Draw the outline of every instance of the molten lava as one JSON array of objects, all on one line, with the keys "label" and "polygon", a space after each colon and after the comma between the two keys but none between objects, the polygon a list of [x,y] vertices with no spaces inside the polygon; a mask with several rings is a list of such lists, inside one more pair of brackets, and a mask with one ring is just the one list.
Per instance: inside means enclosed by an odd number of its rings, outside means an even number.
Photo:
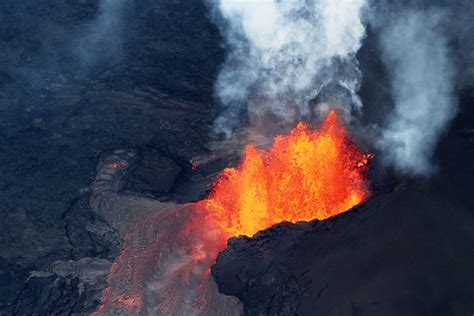
[{"label": "molten lava", "polygon": [[93,315],[242,315],[242,306],[236,298],[219,293],[217,285],[211,276],[209,268],[226,245],[228,237],[238,235],[251,235],[276,223],[284,221],[292,222],[326,218],[342,212],[363,201],[369,194],[364,173],[371,155],[362,154],[349,139],[335,112],[331,112],[317,131],[300,122],[288,135],[276,137],[273,146],[266,151],[247,145],[243,161],[239,167],[225,169],[208,199],[200,202],[181,205],[169,202],[164,203],[146,198],[119,194],[120,181],[129,164],[125,159],[134,156],[122,151],[115,153],[101,164],[92,188],[91,206],[94,211],[105,218],[122,236],[124,244],[121,254],[113,264],[108,279],[109,286],[103,293],[103,303]]},{"label": "molten lava", "polygon": [[363,154],[348,137],[346,130],[340,121],[335,111],[331,111],[319,129],[313,131],[307,124],[299,123],[289,134],[276,137],[273,146],[267,150],[258,149],[251,145],[246,146],[243,160],[239,168],[226,168],[215,185],[208,199],[204,201],[206,208],[210,211],[209,220],[215,222],[224,231],[233,236],[244,235],[251,236],[258,231],[283,221],[293,222],[327,218],[345,211],[364,201],[369,195],[365,173],[371,154]]}]

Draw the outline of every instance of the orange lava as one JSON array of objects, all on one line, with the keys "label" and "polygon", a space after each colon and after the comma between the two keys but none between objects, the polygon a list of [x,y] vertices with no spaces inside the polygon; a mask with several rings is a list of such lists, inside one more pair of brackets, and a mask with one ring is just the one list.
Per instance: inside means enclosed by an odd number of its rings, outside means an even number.
[{"label": "orange lava", "polygon": [[371,154],[363,154],[348,137],[345,129],[335,111],[331,111],[319,129],[313,130],[306,124],[300,123],[287,135],[277,136],[271,148],[267,150],[258,149],[251,145],[246,146],[243,161],[239,167],[225,169],[215,185],[208,199],[203,201],[210,212],[209,219],[216,223],[224,231],[232,236],[244,235],[251,236],[258,231],[283,221],[293,222],[327,218],[343,212],[364,201],[369,195],[367,181],[364,175]]}]

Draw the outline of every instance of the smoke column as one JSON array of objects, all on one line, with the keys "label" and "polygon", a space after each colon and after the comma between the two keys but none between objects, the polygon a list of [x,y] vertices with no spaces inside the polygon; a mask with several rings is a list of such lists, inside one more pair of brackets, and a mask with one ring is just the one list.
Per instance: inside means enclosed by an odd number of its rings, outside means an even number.
[{"label": "smoke column", "polygon": [[257,125],[268,119],[286,124],[291,124],[318,109],[312,109],[309,101],[318,97],[320,103],[330,99],[339,104],[346,104],[345,110],[349,111],[354,108],[360,108],[361,103],[357,95],[361,76],[355,56],[365,35],[365,29],[361,20],[361,16],[366,0],[318,0],[296,1],[261,0],[257,1],[243,0],[216,0],[212,3],[216,13],[216,20],[227,42],[228,55],[215,86],[216,95],[225,108],[224,113],[216,120],[216,130],[229,136],[241,123],[242,114],[253,124]]},{"label": "smoke column", "polygon": [[[285,126],[300,120],[320,116],[328,107],[339,107],[346,120],[352,119],[350,114],[361,110],[362,104],[357,94],[362,76],[355,57],[365,36],[365,29],[362,17],[370,16],[370,21],[380,39],[381,58],[387,68],[390,78],[391,92],[395,106],[387,115],[375,141],[386,163],[404,174],[426,175],[435,170],[432,159],[438,140],[458,110],[454,96],[455,82],[468,83],[472,68],[467,67],[464,77],[457,73],[451,55],[455,54],[462,65],[468,65],[472,59],[466,34],[471,34],[469,21],[473,11],[472,4],[459,4],[460,9],[453,13],[449,1],[391,3],[387,1],[372,1],[369,6],[365,0],[342,1],[320,0],[292,1],[265,0],[261,1],[241,0],[214,0],[215,19],[226,40],[228,55],[215,84],[215,95],[225,108],[215,123],[216,132],[229,136],[244,123],[265,128],[276,123]],[[457,41],[458,49],[454,52],[450,47],[452,40]],[[456,17],[447,19],[449,13]]]},{"label": "smoke column", "polygon": [[396,169],[405,173],[416,174],[428,174],[434,170],[431,160],[437,141],[449,122],[456,113],[456,103],[453,97],[454,83],[454,68],[449,58],[447,39],[441,31],[439,26],[444,17],[442,13],[434,11],[409,11],[399,13],[382,28],[381,39],[382,59],[386,65],[391,76],[392,93],[395,103],[395,108],[389,117],[387,125],[382,132],[382,136],[377,144],[384,152],[386,161],[394,165]]}]

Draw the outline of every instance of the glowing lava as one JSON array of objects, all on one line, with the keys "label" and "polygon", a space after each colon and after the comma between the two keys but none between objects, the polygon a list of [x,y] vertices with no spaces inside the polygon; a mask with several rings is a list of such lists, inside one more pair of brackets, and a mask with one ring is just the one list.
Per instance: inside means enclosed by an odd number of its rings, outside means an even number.
[{"label": "glowing lava", "polygon": [[327,218],[345,211],[362,202],[368,197],[369,191],[364,173],[367,169],[367,164],[372,155],[362,153],[348,137],[346,130],[340,121],[335,111],[331,111],[319,129],[313,131],[307,124],[299,123],[289,134],[276,137],[274,143],[269,150],[260,150],[249,144],[245,149],[244,158],[239,168],[226,168],[215,185],[208,199],[204,201],[206,208],[210,211],[209,220],[215,222],[226,232],[233,236],[244,235],[251,236],[258,231],[283,221],[293,222]]},{"label": "glowing lava", "polygon": [[250,146],[246,147],[244,159],[239,167],[225,169],[208,199],[195,203],[181,205],[169,202],[162,202],[143,197],[119,194],[120,182],[129,164],[126,159],[133,157],[131,153],[117,151],[101,163],[92,187],[91,206],[94,211],[105,219],[122,236],[124,244],[121,254],[113,264],[108,279],[108,287],[104,292],[102,299],[103,303],[93,315],[242,315],[242,306],[236,298],[221,294],[209,270],[219,253],[225,248],[228,237],[245,234],[249,236],[278,222],[323,219],[342,212],[363,201],[369,194],[364,173],[371,155],[362,154],[349,139],[335,112],[331,112],[318,130],[311,130],[309,126],[301,123],[287,135],[276,137],[273,146],[266,151]]}]

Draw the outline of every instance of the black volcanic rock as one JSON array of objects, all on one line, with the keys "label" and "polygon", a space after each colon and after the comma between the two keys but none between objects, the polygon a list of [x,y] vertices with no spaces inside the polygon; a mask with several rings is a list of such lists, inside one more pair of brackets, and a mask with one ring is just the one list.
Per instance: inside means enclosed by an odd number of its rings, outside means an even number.
[{"label": "black volcanic rock", "polygon": [[474,152],[472,126],[474,126],[473,97],[472,92],[464,91],[461,100],[461,113],[454,123],[450,132],[439,146],[438,155],[439,171],[430,178],[406,181],[398,179],[398,185],[394,187],[376,187],[378,191],[364,204],[328,220],[294,224],[286,223],[277,225],[257,234],[252,238],[242,237],[229,240],[228,248],[220,254],[212,270],[221,292],[241,298],[247,315],[470,315],[474,309],[474,229],[474,189],[472,185]]},{"label": "black volcanic rock", "polygon": [[[87,314],[94,311],[107,284],[106,277],[112,263],[121,250],[121,237],[89,208],[90,187],[101,155],[119,148],[131,148],[138,152],[139,166],[133,173],[129,187],[123,188],[144,194],[153,193],[165,199],[189,200],[185,190],[176,198],[174,184],[189,174],[190,166],[185,163],[202,151],[216,113],[212,98],[212,86],[223,55],[218,31],[207,18],[208,10],[201,1],[127,1],[121,32],[112,37],[121,41],[121,45],[109,45],[104,55],[87,61],[79,55],[77,46],[99,14],[99,0],[72,1],[54,0],[23,0],[0,3],[0,19],[2,23],[0,38],[0,250],[0,315],[48,315]],[[194,194],[200,197],[205,189]]]},{"label": "black volcanic rock", "polygon": [[137,192],[152,193],[150,194],[161,195],[170,193],[174,186],[182,170],[182,168],[172,159],[163,155],[163,154],[156,150],[151,149],[145,152],[141,158],[140,156],[140,161],[136,163],[137,167],[131,170],[126,180],[126,187],[123,189],[128,189]]},{"label": "black volcanic rock", "polygon": [[292,275],[285,270],[284,264],[308,229],[317,225],[318,221],[310,223],[299,223],[295,225],[288,223],[282,223],[258,233],[252,238],[245,237],[233,238],[228,241],[228,247],[218,258],[217,264],[212,267],[212,272],[219,285],[220,291],[228,295],[233,295],[244,301],[247,314],[281,314],[290,315],[296,312],[299,299],[304,293],[309,280],[302,275],[298,276]]},{"label": "black volcanic rock", "polygon": [[421,188],[416,185],[410,185],[391,193],[374,197],[364,205],[342,215],[320,222],[277,225],[251,238],[238,238],[229,241],[229,246],[219,257],[212,271],[223,293],[236,296],[243,301],[247,315],[458,315],[469,314],[474,308],[474,280],[472,243],[474,239],[472,209],[458,201],[447,198],[439,188]]},{"label": "black volcanic rock", "polygon": [[[101,156],[118,148],[130,149],[137,153],[137,161],[123,189],[140,194],[153,194],[161,199],[185,202],[201,199],[214,175],[229,163],[225,158],[219,167],[199,166],[197,171],[191,170],[190,159],[203,152],[219,108],[213,100],[213,86],[224,52],[218,29],[210,22],[204,0],[128,0],[121,31],[110,38],[120,39],[120,44],[94,50],[105,55],[87,60],[78,55],[77,46],[99,14],[99,0],[21,0],[0,2],[0,242],[0,315],[87,315],[99,305],[110,267],[122,249],[121,236],[89,208],[90,189]],[[360,210],[328,221],[294,225],[282,224],[251,239],[234,239],[213,270],[224,292],[241,297],[250,313],[325,313],[329,309],[352,310],[354,314],[376,314],[390,303],[402,308],[417,305],[420,312],[437,310],[433,314],[472,314],[472,272],[467,263],[472,262],[473,192],[473,92],[465,90],[457,128],[445,140],[438,153],[441,171],[434,185],[416,183],[391,194],[392,183],[377,183],[384,195],[376,197]],[[364,80],[361,94],[369,110],[368,122],[380,122],[389,90],[368,38],[360,57]],[[358,295],[350,304],[351,294]]]}]

